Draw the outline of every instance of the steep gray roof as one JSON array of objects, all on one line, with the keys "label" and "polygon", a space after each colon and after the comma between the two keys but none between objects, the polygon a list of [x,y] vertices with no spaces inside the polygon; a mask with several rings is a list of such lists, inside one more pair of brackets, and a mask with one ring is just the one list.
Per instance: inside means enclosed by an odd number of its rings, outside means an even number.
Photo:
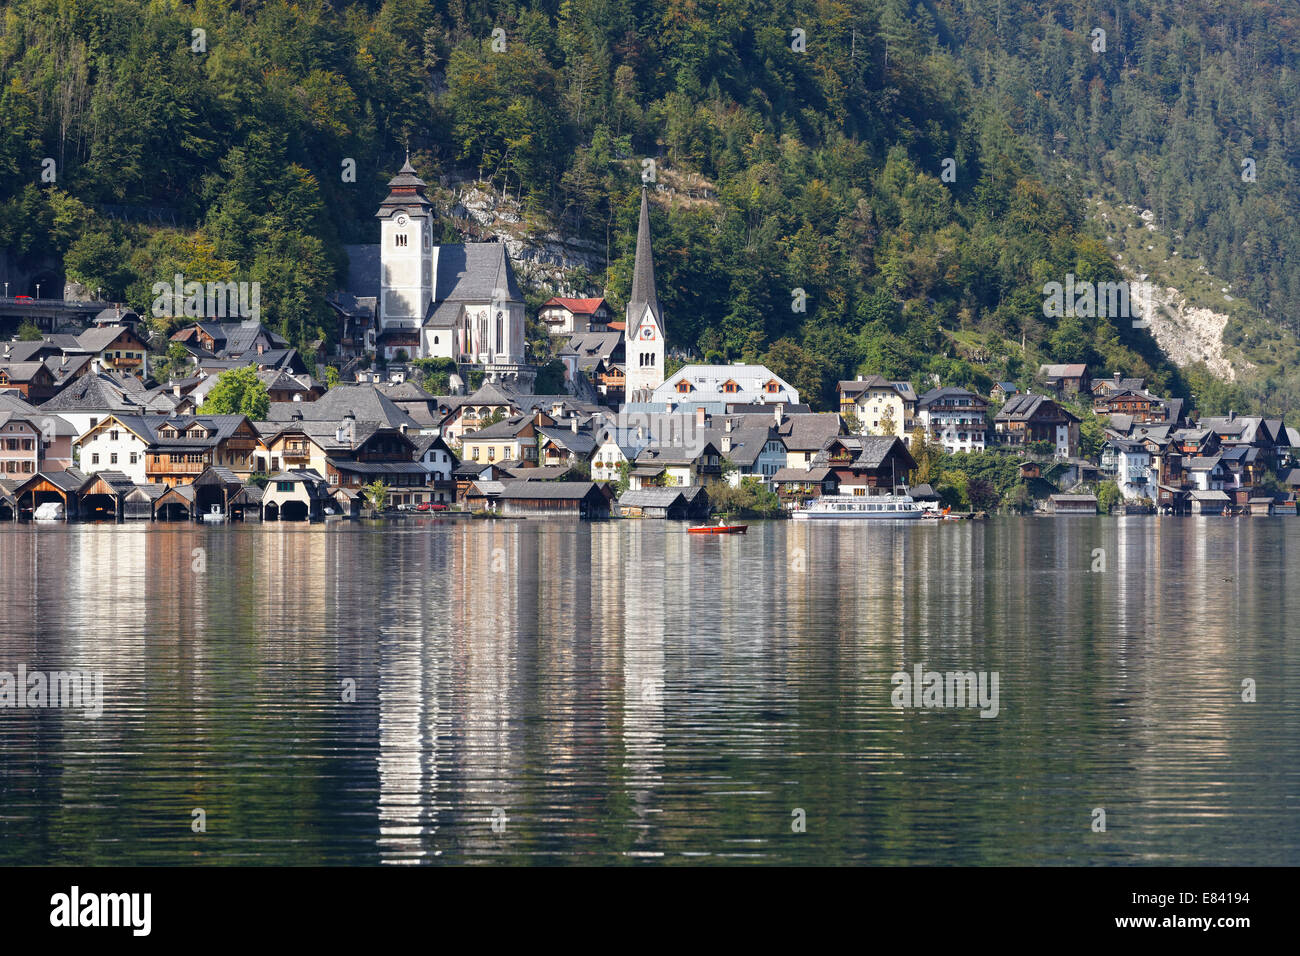
[{"label": "steep gray roof", "polygon": [[166,410],[174,406],[170,400],[147,394],[129,392],[125,381],[113,378],[107,373],[84,375],[74,380],[40,407],[42,411],[106,411],[142,414],[153,411]]},{"label": "steep gray roof", "polygon": [[347,245],[344,248],[348,258],[348,271],[346,285],[346,291],[357,300],[358,305],[362,306],[377,299],[380,289],[381,259],[381,246],[376,243]]},{"label": "steep gray roof", "polygon": [[624,334],[630,339],[634,333],[634,324],[639,323],[648,307],[659,326],[663,325],[657,294],[654,270],[648,207],[648,191],[644,185],[642,191],[632,286],[627,308],[627,323]]},{"label": "steep gray roof", "polygon": [[650,487],[637,490],[627,490],[618,500],[618,505],[625,507],[670,507],[677,501],[683,497],[680,489],[671,487]]},{"label": "steep gray roof", "polygon": [[99,326],[89,329],[79,335],[77,339],[77,343],[80,349],[90,353],[97,353],[102,351],[120,335],[124,332],[130,331],[135,335],[133,330],[125,326]]},{"label": "steep gray roof", "polygon": [[581,430],[575,434],[571,429],[558,426],[551,427],[538,427],[538,432],[567,450],[576,455],[590,457],[596,446],[595,437],[589,432]]},{"label": "steep gray roof", "polygon": [[439,246],[437,250],[435,289],[436,299],[431,303],[424,325],[431,328],[452,328],[459,317],[462,306],[467,303],[483,303],[492,301],[498,288],[506,293],[505,302],[523,303],[523,295],[514,274],[505,243],[467,243]]},{"label": "steep gray roof", "polygon": [[505,484],[501,496],[508,499],[581,499],[597,488],[593,482],[535,481],[512,481]]},{"label": "steep gray roof", "polygon": [[[123,426],[147,441],[151,446],[176,449],[211,447],[230,437],[245,420],[245,416],[236,414],[195,416],[191,415],[166,416],[162,415],[132,415],[115,413],[113,417]],[[202,425],[209,434],[202,438],[190,437],[185,432],[196,422]],[[162,438],[159,433],[165,424],[174,426],[180,434],[175,438]]]},{"label": "steep gray roof", "polygon": [[[1027,393],[1022,393],[1011,396],[996,415],[994,420],[1003,421],[1028,421],[1034,417],[1045,403],[1050,402],[1056,404],[1049,396]],[[1057,404],[1061,416],[1069,420],[1078,420],[1075,416]],[[1058,416],[1052,415],[1052,420]]]},{"label": "steep gray roof", "polygon": [[376,385],[369,384],[337,384],[314,402],[272,403],[268,414],[271,421],[279,423],[290,423],[299,412],[304,421],[340,422],[350,411],[358,423],[367,422],[393,427],[419,427],[413,418],[383,394]]},{"label": "steep gray roof", "polygon": [[[832,440],[842,443],[850,452],[857,453],[853,463],[854,467],[871,468],[880,468],[896,444],[907,459],[911,457],[903,441],[895,436],[839,436]],[[829,456],[827,448],[823,448],[812,460],[812,467],[826,467],[829,463]]]}]

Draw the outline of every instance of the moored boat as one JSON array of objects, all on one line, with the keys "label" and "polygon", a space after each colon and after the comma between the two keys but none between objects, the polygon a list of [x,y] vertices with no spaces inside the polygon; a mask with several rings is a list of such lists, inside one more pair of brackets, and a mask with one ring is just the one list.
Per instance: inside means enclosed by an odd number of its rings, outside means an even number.
[{"label": "moored boat", "polygon": [[63,518],[64,507],[62,503],[56,502],[45,502],[37,506],[33,514],[33,520],[40,522],[48,522],[60,520]]},{"label": "moored boat", "polygon": [[793,512],[792,518],[798,520],[909,520],[921,518],[923,513],[913,499],[906,495],[869,495],[855,496],[838,495],[819,497],[806,508]]}]

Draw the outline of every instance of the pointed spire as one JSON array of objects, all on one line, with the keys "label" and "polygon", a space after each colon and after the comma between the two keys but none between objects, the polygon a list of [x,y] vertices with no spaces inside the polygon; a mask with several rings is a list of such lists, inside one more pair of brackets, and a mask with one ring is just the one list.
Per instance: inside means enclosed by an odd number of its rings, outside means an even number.
[{"label": "pointed spire", "polygon": [[630,338],[648,306],[657,321],[662,325],[655,281],[648,207],[648,192],[643,184],[631,296],[628,305],[626,332]]}]

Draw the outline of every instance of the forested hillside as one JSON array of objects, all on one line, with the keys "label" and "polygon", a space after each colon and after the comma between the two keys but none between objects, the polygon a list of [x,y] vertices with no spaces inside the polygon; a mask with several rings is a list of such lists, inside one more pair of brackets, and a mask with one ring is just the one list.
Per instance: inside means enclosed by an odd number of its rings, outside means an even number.
[{"label": "forested hillside", "polygon": [[[1146,334],[1126,321],[1043,318],[1042,286],[1067,274],[1094,281],[1120,279],[1119,263],[1087,213],[1093,192],[1148,207],[1273,322],[1293,325],[1300,309],[1296,243],[1294,22],[1267,4],[1023,2],[1000,0],[793,2],[789,0],[563,0],[332,3],[0,0],[0,245],[16,256],[64,255],[69,277],[145,308],[151,284],[182,271],[187,278],[260,280],[265,317],[303,346],[332,334],[324,296],[342,275],[344,242],[375,241],[373,212],[405,149],[430,183],[481,179],[523,200],[529,225],[613,244],[610,271],[589,280],[620,303],[630,283],[630,247],[644,159],[653,158],[662,184],[693,173],[712,187],[701,199],[657,191],[653,219],[659,280],[672,344],[704,356],[766,361],[823,404],[838,378],[869,372],[983,386],[1044,360],[1087,361],[1154,379],[1155,386],[1215,404],[1248,402],[1264,385],[1228,391],[1167,364]],[[1092,23],[1107,29],[1107,52],[1092,52]],[[1276,367],[1268,391],[1287,395],[1286,368]],[[1257,180],[1243,183],[1241,158],[1255,159]]]}]

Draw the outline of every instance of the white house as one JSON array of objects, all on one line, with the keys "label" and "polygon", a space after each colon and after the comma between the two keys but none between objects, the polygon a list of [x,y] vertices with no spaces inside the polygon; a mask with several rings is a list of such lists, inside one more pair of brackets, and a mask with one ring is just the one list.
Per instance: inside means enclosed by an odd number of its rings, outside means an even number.
[{"label": "white house", "polygon": [[1118,438],[1110,438],[1103,449],[1102,460],[1107,470],[1114,464],[1114,479],[1125,500],[1136,500],[1144,498],[1154,501],[1156,497],[1156,475],[1152,465],[1151,453],[1142,442]]},{"label": "white house", "polygon": [[744,405],[776,404],[795,405],[799,403],[799,391],[764,365],[731,365],[689,365],[681,368],[654,390],[651,402],[684,411],[702,407],[716,414],[725,414],[729,407]]},{"label": "white house", "polygon": [[986,444],[988,403],[977,394],[962,388],[945,387],[932,389],[917,400],[918,417],[927,434],[927,439],[941,444],[948,453],[984,451]]},{"label": "white house", "polygon": [[152,435],[136,431],[112,415],[108,416],[77,438],[74,444],[79,450],[79,468],[83,473],[92,474],[102,471],[118,471],[127,475],[134,484],[146,484],[146,452],[152,440]]}]

